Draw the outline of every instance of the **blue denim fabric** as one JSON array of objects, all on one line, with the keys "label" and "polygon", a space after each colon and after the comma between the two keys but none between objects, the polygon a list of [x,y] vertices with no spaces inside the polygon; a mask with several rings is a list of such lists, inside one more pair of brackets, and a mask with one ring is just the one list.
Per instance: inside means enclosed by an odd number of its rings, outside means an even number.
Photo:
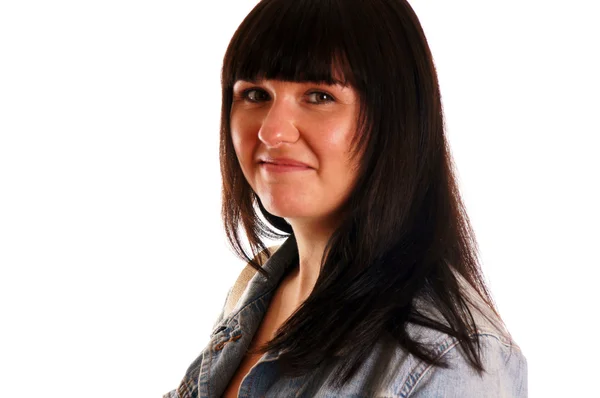
[{"label": "blue denim fabric", "polygon": [[[438,356],[447,359],[451,367],[447,369],[432,366],[407,353],[387,335],[380,339],[353,379],[341,390],[334,390],[329,386],[334,362],[324,365],[310,373],[300,377],[282,377],[278,372],[276,364],[278,353],[267,353],[263,355],[245,378],[240,386],[239,397],[439,397],[516,398],[527,397],[527,361],[517,344],[510,340],[489,311],[479,311],[473,306],[472,310],[482,348],[482,360],[486,372],[481,377],[471,367],[457,339],[438,331],[412,324],[408,328],[410,335],[433,347]],[[297,254],[295,240],[290,236],[263,266],[274,278],[269,281],[257,272],[252,279],[232,312],[225,316],[222,312],[216,323],[209,343],[189,368],[178,389],[165,394],[163,398],[220,397],[224,391],[242,359],[267,309],[276,287]],[[439,313],[416,301],[417,306],[443,322]],[[478,298],[470,292],[470,297]]]}]

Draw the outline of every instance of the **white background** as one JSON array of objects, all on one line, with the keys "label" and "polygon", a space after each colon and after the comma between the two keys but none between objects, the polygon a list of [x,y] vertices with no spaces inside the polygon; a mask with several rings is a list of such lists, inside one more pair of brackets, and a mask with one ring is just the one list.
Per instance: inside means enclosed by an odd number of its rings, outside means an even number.
[{"label": "white background", "polygon": [[[220,223],[220,178],[218,160],[221,61],[229,39],[256,1],[12,1],[0,2],[0,397],[156,397],[177,386],[187,367],[205,345],[226,293],[244,264],[227,248]],[[528,359],[530,397],[589,396],[597,388],[597,350],[598,258],[598,105],[599,76],[597,15],[593,1],[411,1],[427,34],[438,68],[451,143],[466,204],[480,244],[484,272],[506,323]]]}]

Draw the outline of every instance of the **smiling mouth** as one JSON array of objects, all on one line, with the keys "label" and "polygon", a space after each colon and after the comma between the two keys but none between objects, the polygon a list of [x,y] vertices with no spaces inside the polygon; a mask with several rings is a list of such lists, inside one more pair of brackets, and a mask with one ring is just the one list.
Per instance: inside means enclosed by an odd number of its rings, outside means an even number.
[{"label": "smiling mouth", "polygon": [[269,172],[283,172],[306,171],[311,169],[307,166],[293,165],[273,163],[261,162],[260,165],[263,169]]}]

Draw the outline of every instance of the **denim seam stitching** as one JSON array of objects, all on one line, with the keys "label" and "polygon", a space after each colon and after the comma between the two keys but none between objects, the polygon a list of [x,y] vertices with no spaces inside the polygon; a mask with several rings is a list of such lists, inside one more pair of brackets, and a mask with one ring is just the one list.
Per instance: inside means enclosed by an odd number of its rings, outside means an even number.
[{"label": "denim seam stitching", "polygon": [[[469,338],[470,338],[476,335],[479,336],[487,336],[494,337],[499,343],[508,348],[513,347],[520,349],[517,345],[508,343],[495,333],[487,331],[480,330],[469,334]],[[456,340],[451,344],[449,345],[436,357],[434,362],[437,362],[439,360],[458,345],[461,343],[454,336],[450,336],[444,340],[438,347],[443,347],[448,341]],[[428,371],[434,367],[434,364],[429,364],[418,376],[408,391],[406,395],[401,394],[400,396],[405,398],[409,398]],[[405,388],[409,382],[411,377],[418,370],[415,370],[408,375],[408,380],[403,385]]]}]

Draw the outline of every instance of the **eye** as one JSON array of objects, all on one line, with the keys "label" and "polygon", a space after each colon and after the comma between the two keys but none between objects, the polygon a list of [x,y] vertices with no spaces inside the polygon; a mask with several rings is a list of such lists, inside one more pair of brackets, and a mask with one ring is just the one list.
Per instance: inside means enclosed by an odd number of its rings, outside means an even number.
[{"label": "eye", "polygon": [[242,92],[242,98],[243,98],[251,102],[259,102],[263,101],[268,100],[268,94],[263,90],[255,88],[249,88],[251,89],[247,89]]},{"label": "eye", "polygon": [[334,100],[334,98],[329,94],[325,92],[315,91],[316,92],[311,92],[309,95],[310,102],[318,104],[326,103],[335,101]]}]

